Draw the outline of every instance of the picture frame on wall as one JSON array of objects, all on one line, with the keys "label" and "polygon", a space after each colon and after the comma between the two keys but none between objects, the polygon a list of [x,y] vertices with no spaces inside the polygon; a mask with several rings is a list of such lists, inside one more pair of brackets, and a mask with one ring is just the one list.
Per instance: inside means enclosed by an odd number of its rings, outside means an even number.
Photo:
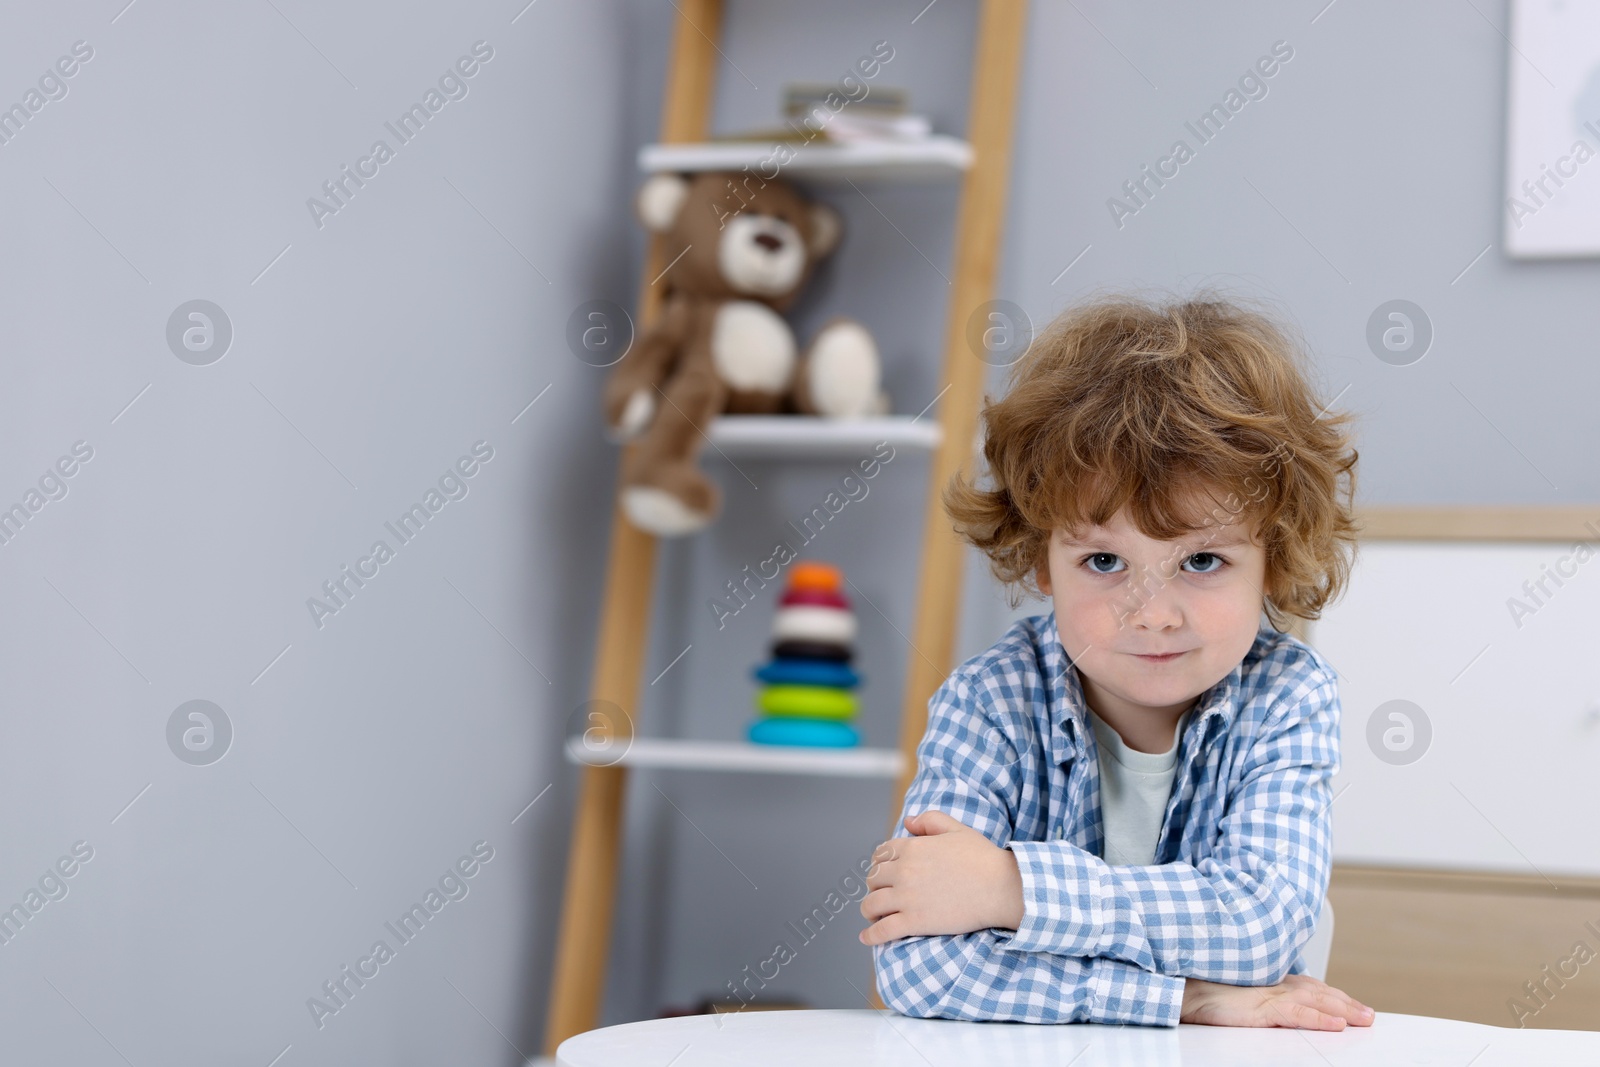
[{"label": "picture frame on wall", "polygon": [[1600,4],[1589,0],[1510,0],[1506,160],[1503,250],[1516,258],[1600,257]]}]

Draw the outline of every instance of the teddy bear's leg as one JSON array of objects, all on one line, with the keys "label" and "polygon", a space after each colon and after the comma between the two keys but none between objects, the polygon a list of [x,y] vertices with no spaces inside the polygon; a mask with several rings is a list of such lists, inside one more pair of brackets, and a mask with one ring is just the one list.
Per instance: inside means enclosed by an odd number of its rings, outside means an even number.
[{"label": "teddy bear's leg", "polygon": [[823,325],[804,353],[795,380],[793,397],[796,408],[803,413],[839,418],[857,418],[880,414],[884,399],[880,388],[881,366],[877,347],[870,333],[859,322],[837,316]]},{"label": "teddy bear's leg", "polygon": [[707,526],[720,508],[720,491],[698,468],[695,460],[706,438],[702,431],[724,407],[726,387],[706,364],[680,370],[658,394],[658,410],[649,428],[634,448],[623,479],[620,501],[627,518],[641,529],[662,537],[681,536]]}]

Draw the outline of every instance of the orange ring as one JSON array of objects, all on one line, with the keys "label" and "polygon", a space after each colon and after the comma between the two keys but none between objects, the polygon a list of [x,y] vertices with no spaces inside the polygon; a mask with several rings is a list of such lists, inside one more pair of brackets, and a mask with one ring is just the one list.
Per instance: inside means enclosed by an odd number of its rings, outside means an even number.
[{"label": "orange ring", "polygon": [[791,568],[789,578],[789,588],[830,591],[839,589],[842,583],[842,574],[836,566],[814,561],[798,561]]}]

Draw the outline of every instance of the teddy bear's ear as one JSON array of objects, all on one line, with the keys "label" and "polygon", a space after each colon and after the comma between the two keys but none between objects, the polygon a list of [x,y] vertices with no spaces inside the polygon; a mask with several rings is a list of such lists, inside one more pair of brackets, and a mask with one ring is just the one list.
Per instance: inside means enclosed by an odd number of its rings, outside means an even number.
[{"label": "teddy bear's ear", "polygon": [[842,233],[842,219],[836,210],[825,204],[817,202],[810,205],[811,219],[811,255],[819,259],[828,255],[838,246]]},{"label": "teddy bear's ear", "polygon": [[659,173],[651,176],[641,187],[636,195],[635,208],[640,222],[651,232],[665,232],[673,227],[688,194],[689,182],[679,174]]}]

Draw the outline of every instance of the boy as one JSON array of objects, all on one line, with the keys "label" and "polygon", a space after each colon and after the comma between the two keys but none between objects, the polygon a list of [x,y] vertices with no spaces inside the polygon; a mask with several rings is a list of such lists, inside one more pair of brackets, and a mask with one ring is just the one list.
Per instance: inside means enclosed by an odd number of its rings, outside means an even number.
[{"label": "boy", "polygon": [[987,490],[955,477],[942,498],[959,534],[985,552],[1012,600],[1031,578],[1054,611],[1018,620],[995,646],[959,666],[934,695],[899,827],[878,849],[861,904],[882,998],[905,1015],[1036,1022],[1199,1023],[1332,1029],[1371,1024],[1372,1010],[1306,974],[1298,956],[1320,916],[1329,877],[1329,779],[1339,769],[1336,674],[1315,651],[1283,630],[1290,616],[1314,620],[1346,583],[1357,530],[1351,512],[1357,455],[1343,429],[1350,416],[1326,414],[1297,366],[1299,351],[1267,317],[1218,299],[1159,305],[1112,297],[1069,310],[1052,322],[1013,370],[1007,396],[984,405]]}]

